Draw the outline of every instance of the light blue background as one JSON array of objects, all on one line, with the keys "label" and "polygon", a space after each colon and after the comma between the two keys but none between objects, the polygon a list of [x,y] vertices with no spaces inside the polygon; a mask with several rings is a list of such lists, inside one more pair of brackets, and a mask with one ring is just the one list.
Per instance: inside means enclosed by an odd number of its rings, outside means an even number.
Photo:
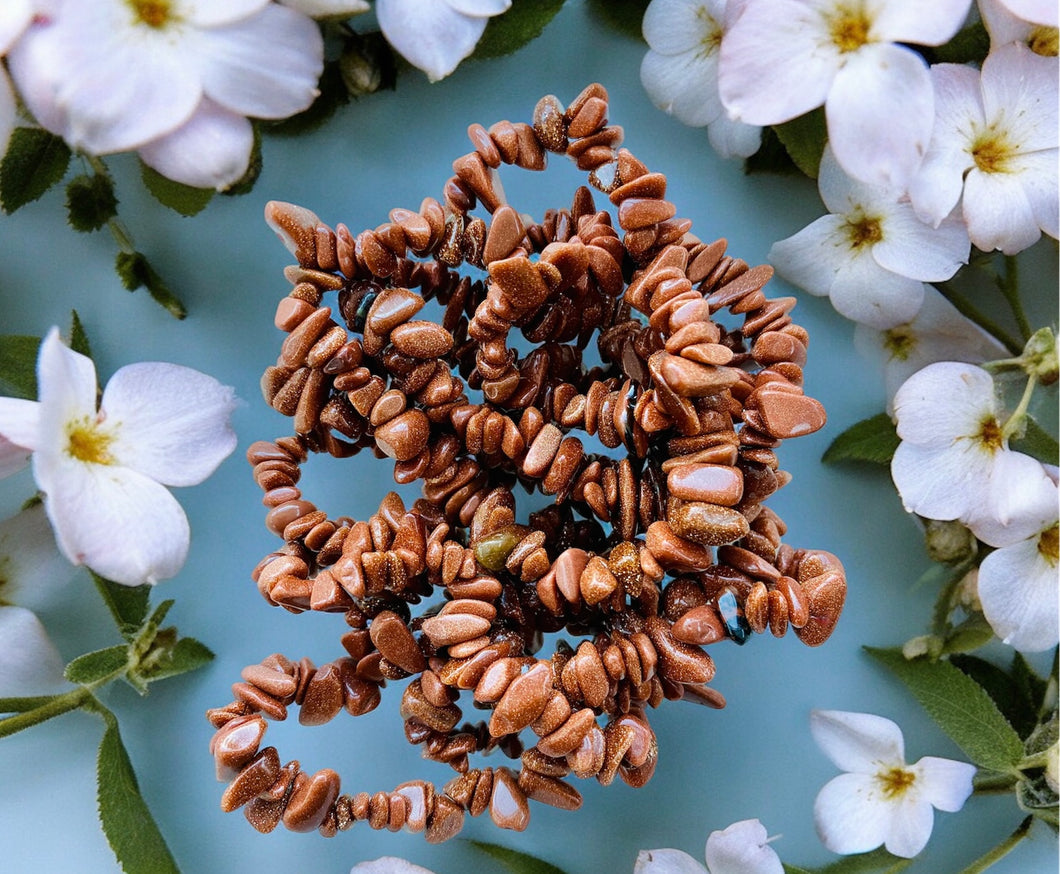
[{"label": "light blue background", "polygon": [[[461,839],[430,847],[421,836],[372,831],[363,823],[331,840],[283,831],[260,836],[237,814],[221,814],[204,710],[227,703],[241,667],[275,651],[323,662],[340,656],[341,615],[290,615],[263,603],[248,575],[259,558],[275,546],[243,453],[251,441],[289,434],[288,423],[261,401],[258,376],[276,357],[281,337],[271,323],[276,302],[289,288],[280,271],[291,259],[261,219],[270,198],[306,205],[329,223],[346,222],[354,231],[381,223],[394,205],[416,209],[424,195],[439,197],[453,158],[470,150],[464,131],[471,122],[528,121],[538,97],[553,92],[565,103],[593,80],[609,88],[612,121],[626,127],[626,145],[651,168],[669,174],[669,194],[703,240],[726,236],[733,254],[761,264],[771,243],[796,231],[823,212],[811,180],[744,175],[739,163],[719,160],[701,130],[685,128],[652,107],[638,81],[644,45],[603,29],[580,2],[569,2],[541,38],[510,58],[465,65],[435,86],[418,73],[402,75],[398,89],[351,103],[315,134],[293,140],[265,137],[263,174],[251,195],[215,199],[201,215],[186,220],[151,203],[137,181],[135,160],[114,159],[122,215],[138,243],[189,307],[188,319],[178,324],[142,292],[127,294],[111,270],[115,249],[105,232],[82,236],[65,227],[59,190],[0,222],[0,332],[42,334],[77,308],[89,333],[102,377],[135,360],[163,360],[194,366],[235,387],[244,403],[234,415],[240,447],[207,484],[177,492],[194,528],[191,556],[180,576],[159,586],[154,600],[177,599],[169,619],[216,650],[217,661],[201,672],[157,684],[144,701],[126,686],[107,690],[149,804],[184,871],[345,873],[353,863],[386,854],[401,855],[443,874],[491,867]],[[896,645],[926,629],[935,592],[913,585],[928,565],[919,535],[882,470],[822,467],[819,456],[840,429],[883,409],[882,381],[853,352],[853,327],[822,300],[801,294],[795,317],[812,335],[806,387],[830,412],[828,429],[782,447],[781,463],[796,479],[770,502],[789,525],[788,543],[834,551],[846,564],[850,585],[848,605],[833,638],[818,651],[765,634],[742,648],[724,644],[711,648],[728,708],[720,712],[670,702],[650,715],[661,747],[656,777],[643,789],[575,780],[586,801],[576,814],[533,804],[530,829],[520,834],[496,830],[486,816],[467,820],[461,837],[497,842],[542,856],[573,874],[631,871],[638,849],[676,846],[700,858],[707,833],[744,818],[761,818],[785,862],[812,867],[834,859],[813,835],[812,799],[836,770],[816,748],[807,729],[811,707],[862,710],[894,718],[905,731],[908,758],[961,755],[911,698],[860,651],[862,645]],[[102,728],[97,719],[77,712],[0,743],[0,871],[108,872],[117,868],[95,820],[94,756]],[[343,715],[324,728],[302,729],[295,720],[270,727],[267,741],[308,769],[335,767],[348,791],[389,789],[407,779],[449,780],[449,768],[424,761],[404,740],[397,708],[401,685],[392,683],[379,710],[355,721]],[[957,872],[1009,833],[1022,817],[1010,798],[972,799],[960,815],[938,814],[932,843],[913,871]],[[307,495],[330,513],[366,518],[392,483],[388,465],[360,459],[310,463],[305,479]],[[82,574],[42,616],[66,659],[118,639],[91,585]],[[503,178],[511,203],[539,217],[546,207],[566,206],[581,175],[558,160],[545,176],[509,168]],[[1045,243],[1022,273],[1039,321],[1055,320],[1055,245]],[[1040,824],[1016,854],[993,869],[1002,874],[1056,870],[1055,840]],[[0,509],[10,511],[33,490],[27,473],[3,484]],[[772,294],[792,293],[778,280]]]}]

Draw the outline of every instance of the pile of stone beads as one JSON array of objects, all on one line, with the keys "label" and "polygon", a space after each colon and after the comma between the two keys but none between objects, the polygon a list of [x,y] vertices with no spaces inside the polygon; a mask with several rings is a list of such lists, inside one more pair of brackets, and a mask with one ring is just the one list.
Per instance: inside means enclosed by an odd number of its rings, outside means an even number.
[{"label": "pile of stone beads", "polygon": [[[539,101],[531,122],[469,127],[473,150],[455,161],[441,201],[427,197],[418,210],[393,209],[388,222],[354,236],[342,223],[332,230],[304,207],[270,202],[265,218],[298,261],[284,272],[293,287],[276,311],[276,326],[287,333],[278,360],[262,377],[264,398],[293,421],[295,435],[252,445],[246,453],[269,508],[265,523],[284,543],[257,565],[252,576],[266,601],[295,613],[312,610],[344,614],[343,657],[321,667],[275,654],[243,670],[231,703],[207,713],[216,731],[211,743],[226,812],[241,808],[254,828],[335,833],[363,820],[376,829],[423,831],[430,842],[445,841],[486,809],[499,827],[521,830],[529,824],[529,800],[575,810],[582,800],[568,776],[642,786],[655,770],[659,746],[645,714],[668,699],[724,707],[706,644],[793,629],[811,647],[829,637],[845,601],[845,574],[835,555],[782,544],[786,525],[763,501],[791,479],[776,462],[780,442],[821,428],[825,411],[801,386],[809,336],[789,317],[794,298],[767,299],[762,289],[773,271],[725,255],[726,242],[702,243],[665,197],[667,180],[619,147],[624,132],[607,122],[607,92],[594,83],[564,109],[552,95]],[[344,710],[355,716],[375,709],[388,682],[404,684],[400,710],[407,740],[457,772],[443,787],[417,779],[387,791],[342,793],[338,774],[327,768],[310,773],[261,745],[268,720],[283,720],[296,704],[301,725],[320,725]],[[391,492],[367,521],[329,515],[304,498],[296,483],[309,452],[349,457],[366,448],[393,461],[397,483],[422,482],[422,496],[409,508]],[[570,209],[550,210],[539,224],[505,203],[495,175],[502,163],[543,171],[548,153],[569,155],[617,210],[617,228],[586,186],[578,188]],[[556,498],[553,504],[517,522],[515,484]],[[471,769],[469,757],[498,749],[513,765]],[[489,720],[463,724],[458,701],[466,691]],[[432,298],[445,310],[440,323],[415,317]],[[516,328],[534,348],[521,356],[508,341]],[[537,654],[552,631],[566,634],[550,656]],[[586,368],[582,354],[595,337],[600,363]],[[575,432],[597,439],[609,452],[590,451]],[[485,272],[486,280],[459,275],[464,263]],[[742,315],[731,328],[717,319]]]}]

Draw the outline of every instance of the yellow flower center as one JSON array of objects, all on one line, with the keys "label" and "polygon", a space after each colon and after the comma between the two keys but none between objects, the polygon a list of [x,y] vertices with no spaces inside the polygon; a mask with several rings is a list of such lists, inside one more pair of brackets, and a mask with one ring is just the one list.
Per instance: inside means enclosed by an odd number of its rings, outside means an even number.
[{"label": "yellow flower center", "polygon": [[696,11],[696,17],[701,21],[702,35],[700,41],[700,47],[697,53],[697,58],[707,58],[719,50],[723,35],[722,27],[710,14],[705,6],[699,6]]},{"label": "yellow flower center", "polygon": [[986,449],[992,453],[1004,447],[1003,431],[1001,426],[995,416],[987,416],[981,423],[979,433],[975,436],[979,443]]},{"label": "yellow flower center", "polygon": [[850,219],[845,223],[844,228],[852,249],[856,250],[866,246],[870,246],[882,241],[884,237],[880,219],[863,215],[856,219]]},{"label": "yellow flower center", "polygon": [[1038,24],[1032,31],[1027,41],[1028,47],[1038,55],[1056,57],[1060,48],[1060,33],[1056,27],[1050,27]]},{"label": "yellow flower center", "polygon": [[900,767],[893,767],[887,770],[877,773],[876,778],[886,799],[892,800],[902,795],[912,787],[916,780],[916,773],[909,769]]},{"label": "yellow flower center", "polygon": [[976,166],[984,173],[1003,173],[1009,171],[1009,163],[1016,154],[1017,150],[1004,134],[993,129],[989,129],[979,134],[973,142],[970,151]]},{"label": "yellow flower center", "polygon": [[137,21],[152,28],[159,29],[172,22],[175,17],[172,12],[170,0],[126,0],[133,12]]},{"label": "yellow flower center", "polygon": [[1049,564],[1055,567],[1060,559],[1060,528],[1056,523],[1050,528],[1040,534],[1038,544],[1038,549]]},{"label": "yellow flower center", "polygon": [[114,435],[104,431],[95,423],[91,421],[86,417],[79,421],[69,423],[67,430],[67,454],[80,461],[92,464],[110,465],[115,462],[110,452],[110,447],[114,439]]},{"label": "yellow flower center", "polygon": [[914,332],[909,324],[902,324],[883,332],[883,344],[891,360],[906,361],[917,346],[917,339]]},{"label": "yellow flower center", "polygon": [[848,53],[857,50],[870,41],[869,36],[872,23],[860,5],[856,6],[838,6],[830,16],[829,25],[829,33],[833,43],[841,53]]}]

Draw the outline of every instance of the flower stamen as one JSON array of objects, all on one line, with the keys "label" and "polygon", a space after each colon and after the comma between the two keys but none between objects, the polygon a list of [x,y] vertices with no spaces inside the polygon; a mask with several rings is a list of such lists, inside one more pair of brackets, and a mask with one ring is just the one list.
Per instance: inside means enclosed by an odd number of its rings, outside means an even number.
[{"label": "flower stamen", "polygon": [[1004,437],[1002,428],[996,417],[991,415],[983,419],[978,433],[975,437],[982,447],[992,453],[1003,448],[1004,448]]},{"label": "flower stamen", "polygon": [[1039,537],[1038,544],[1038,551],[1046,560],[1049,564],[1055,568],[1060,560],[1060,525],[1054,524],[1052,527],[1042,532]]},{"label": "flower stamen", "polygon": [[879,218],[862,215],[858,218],[848,219],[844,227],[852,249],[857,250],[867,246],[872,246],[882,241],[884,237],[881,220]]},{"label": "flower stamen", "polygon": [[880,772],[876,776],[885,798],[891,800],[904,795],[916,781],[916,773],[910,769],[896,766]]},{"label": "flower stamen", "polygon": [[1017,151],[1003,133],[992,129],[980,133],[971,144],[970,152],[977,168],[984,173],[1005,173],[1011,171],[1010,162]]},{"label": "flower stamen", "polygon": [[857,50],[870,41],[869,35],[872,23],[863,10],[849,7],[839,7],[831,17],[829,31],[833,43],[841,53],[849,53]]},{"label": "flower stamen", "polygon": [[1055,27],[1040,25],[1034,28],[1027,40],[1028,47],[1036,54],[1049,57],[1056,57],[1060,48],[1060,31]]},{"label": "flower stamen", "polygon": [[889,355],[890,360],[906,361],[916,348],[918,339],[909,322],[889,329],[883,332],[883,345],[885,350]]},{"label": "flower stamen", "polygon": [[723,33],[721,26],[718,22],[708,11],[705,6],[699,6],[696,11],[696,17],[701,21],[702,33],[700,40],[700,46],[695,56],[699,59],[705,59],[716,53],[720,49]]},{"label": "flower stamen", "polygon": [[114,438],[113,434],[107,433],[85,418],[69,424],[67,430],[67,454],[80,461],[91,464],[112,465],[115,461],[109,449]]},{"label": "flower stamen", "polygon": [[126,0],[131,8],[137,21],[155,29],[159,29],[172,22],[175,17],[172,13],[170,0]]}]

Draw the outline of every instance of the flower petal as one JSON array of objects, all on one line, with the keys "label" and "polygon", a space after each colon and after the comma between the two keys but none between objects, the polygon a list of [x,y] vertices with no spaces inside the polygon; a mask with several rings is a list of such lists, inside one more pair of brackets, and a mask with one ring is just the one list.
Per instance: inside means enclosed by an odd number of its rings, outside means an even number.
[{"label": "flower petal", "polygon": [[236,436],[228,420],[235,403],[233,390],[212,377],[190,368],[166,363],[146,362],[125,366],[115,373],[104,390],[101,406],[106,425],[117,432],[112,452],[119,463],[168,486],[196,485],[210,475],[235,447]]},{"label": "flower petal", "polygon": [[871,36],[881,41],[911,43],[919,45],[937,46],[950,40],[962,26],[966,18],[971,4],[970,0],[935,0],[927,5],[920,0],[889,0],[875,6]]},{"label": "flower petal", "polygon": [[178,502],[163,486],[143,475],[122,467],[81,463],[66,456],[36,452],[33,458],[34,476],[45,494],[45,506],[53,525],[60,548],[72,563],[86,565],[98,574],[119,583],[132,586],[156,582],[176,575],[183,565],[189,548],[190,532],[186,517]]},{"label": "flower petal", "polygon": [[901,730],[897,724],[886,718],[866,713],[826,710],[812,710],[810,718],[811,734],[820,748],[836,766],[845,771],[875,773],[881,763],[904,765],[904,742]]},{"label": "flower petal", "polygon": [[1031,35],[1032,27],[1014,14],[999,0],[977,0],[977,4],[981,18],[990,37],[991,48],[1001,46],[1013,41],[1024,41]]},{"label": "flower petal", "polygon": [[937,809],[948,812],[958,812],[973,792],[973,778],[977,771],[976,766],[968,763],[937,757],[923,757],[912,767],[917,773],[916,785],[921,797]]},{"label": "flower petal", "polygon": [[5,53],[30,23],[34,12],[33,6],[30,0],[6,0],[0,7],[0,56]]},{"label": "flower petal", "polygon": [[[919,854],[927,844],[933,827],[934,815],[931,804],[925,800],[915,797],[907,797],[898,802],[889,802],[890,821],[884,845],[888,852],[903,858],[911,858]],[[913,795],[915,789],[910,791],[908,795]]]},{"label": "flower petal", "polygon": [[[31,454],[29,450],[10,441],[0,434],[0,479],[10,476],[22,469],[28,464]],[[7,399],[0,399],[0,408],[2,407],[2,401]],[[4,415],[0,409],[0,418]]]},{"label": "flower petal", "polygon": [[834,853],[844,854],[865,853],[883,844],[890,826],[891,805],[881,797],[875,786],[876,780],[872,774],[846,773],[834,778],[824,785],[816,797],[813,812],[816,831],[823,844]]},{"label": "flower petal", "polygon": [[722,25],[723,3],[700,0],[652,0],[645,11],[642,22],[643,37],[653,51],[668,56],[673,56],[702,51]]},{"label": "flower petal", "polygon": [[875,211],[877,206],[889,206],[897,200],[900,192],[861,181],[851,176],[843,170],[830,146],[827,143],[822,155],[818,173],[818,188],[821,198],[829,212],[845,216],[852,212]]},{"label": "flower petal", "polygon": [[839,51],[828,36],[825,18],[807,4],[792,0],[770,0],[770,2],[750,2],[722,40],[719,79],[721,98],[731,117],[754,125],[770,125],[790,120],[824,103],[840,63]]},{"label": "flower petal", "polygon": [[663,848],[665,849],[641,850],[638,854],[634,867],[634,874],[710,874],[704,866],[688,854],[676,849]]},{"label": "flower petal", "polygon": [[42,504],[37,503],[0,523],[0,604],[14,604],[36,610],[67,583],[74,573],[73,566],[59,553],[51,526]]},{"label": "flower petal", "polygon": [[829,141],[838,161],[849,175],[870,183],[904,188],[918,168],[930,142],[934,117],[934,99],[931,79],[922,57],[907,49],[889,44],[869,44],[853,53],[836,75],[825,104]]},{"label": "flower petal", "polygon": [[462,15],[443,2],[425,4],[417,0],[377,0],[376,13],[381,30],[389,43],[414,66],[426,72],[430,81],[436,81],[450,74],[464,58],[470,55],[485,29],[487,19]]},{"label": "flower petal", "polygon": [[1060,17],[1056,3],[1051,0],[1002,0],[1005,6],[1016,15],[1024,20],[1057,28]]},{"label": "flower petal", "polygon": [[0,454],[4,459],[4,468],[10,473],[21,468],[22,464],[17,460],[21,457],[28,461],[29,452],[35,448],[39,439],[40,403],[33,401],[16,398],[0,397]]},{"label": "flower petal", "polygon": [[443,0],[452,8],[463,15],[486,18],[502,14],[510,8],[512,0]]},{"label": "flower petal", "polygon": [[712,147],[722,158],[747,157],[756,153],[760,149],[762,138],[762,127],[730,119],[724,112],[720,116],[708,124],[708,139]]},{"label": "flower petal", "polygon": [[1029,247],[1041,237],[1034,209],[1018,175],[1003,173],[987,173],[975,168],[968,172],[965,181],[962,210],[971,241],[980,249],[987,252],[997,249],[1008,255],[1015,254]]},{"label": "flower petal", "polygon": [[1055,58],[1038,55],[1022,43],[1011,43],[990,52],[983,63],[981,85],[984,112],[988,123],[1006,132],[1009,139],[1018,144],[1021,151],[1027,152],[1044,149],[1056,149],[1058,144],[1058,79]]},{"label": "flower petal", "polygon": [[923,293],[923,283],[889,271],[880,266],[872,256],[871,250],[867,249],[857,257],[852,258],[836,276],[829,294],[833,305],[839,313],[852,320],[883,329],[908,321],[915,316],[921,305]]},{"label": "flower petal", "polygon": [[180,20],[193,23],[196,27],[213,27],[246,18],[261,11],[270,0],[227,0],[223,3],[219,3],[214,0],[177,0],[175,13]]},{"label": "flower petal", "polygon": [[720,831],[710,833],[706,843],[705,857],[710,874],[783,874],[783,866],[777,854],[768,844],[768,832],[759,820],[752,819],[737,822]]},{"label": "flower petal", "polygon": [[[56,453],[65,453],[68,427],[73,422],[91,422],[95,420],[97,387],[95,367],[91,359],[68,348],[60,339],[58,329],[53,327],[42,341],[38,357],[37,368],[38,393],[40,401],[38,408],[39,423],[37,437],[29,447],[36,452],[44,450]],[[18,443],[19,437],[10,435]]]},{"label": "flower petal", "polygon": [[898,433],[903,441],[936,448],[947,448],[958,438],[975,434],[986,416],[997,415],[997,404],[993,380],[989,373],[980,367],[957,362],[938,362],[924,368],[910,378],[897,393],[895,403],[898,416]]},{"label": "flower petal", "polygon": [[1055,239],[1060,233],[1060,203],[1058,203],[1058,149],[1052,149],[1021,156],[1018,160],[1020,167],[1024,191],[1030,203],[1035,220],[1040,228]]},{"label": "flower petal", "polygon": [[921,221],[907,202],[894,205],[888,212],[883,231],[883,239],[873,246],[872,255],[882,267],[900,275],[926,282],[935,282],[950,279],[969,258],[970,242],[967,229],[960,218],[952,214],[934,228]]},{"label": "flower petal", "polygon": [[[997,550],[984,557],[979,571],[978,593],[985,617],[998,636],[1005,643],[1021,651],[1034,652],[1049,650],[1057,645],[1060,634],[1056,620],[1058,609],[1057,565],[1037,535],[1027,540]],[[1054,525],[1050,534],[1055,545],[1056,529]]]},{"label": "flower petal", "polygon": [[1036,459],[1022,453],[1002,448],[995,453],[989,479],[980,489],[985,492],[980,500],[973,503],[961,518],[978,538],[989,545],[997,547],[1009,546],[1036,534],[1057,517],[1057,487]]},{"label": "flower petal", "polygon": [[919,445],[903,440],[896,449],[891,464],[892,479],[907,512],[940,521],[964,520],[967,510],[981,497],[990,469],[990,457],[967,443],[953,451]]},{"label": "flower petal", "polygon": [[684,124],[695,127],[705,125],[724,115],[717,89],[717,53],[705,56],[690,52],[678,55],[664,55],[650,50],[643,58],[640,72],[642,84],[654,105],[675,117]]},{"label": "flower petal", "polygon": [[59,653],[37,616],[28,609],[15,606],[0,606],[0,640],[3,644],[0,648],[0,697],[17,697],[50,694],[60,691],[68,685],[62,676],[63,662]]},{"label": "flower petal", "polygon": [[266,119],[284,118],[307,108],[318,94],[317,86],[323,67],[323,43],[319,28],[311,19],[285,7],[270,3],[257,15],[226,26],[190,33],[184,41],[189,55],[186,61],[200,72],[206,95],[225,108],[240,115]]},{"label": "flower petal", "polygon": [[844,217],[830,214],[817,219],[809,225],[790,237],[777,241],[771,246],[767,258],[779,275],[789,282],[817,296],[825,296],[830,293],[837,276],[847,265],[853,256],[848,235],[844,230],[845,222]]},{"label": "flower petal", "polygon": [[224,190],[244,177],[248,170],[254,140],[252,124],[244,117],[231,112],[204,98],[199,107],[188,121],[176,130],[141,147],[139,154],[144,163],[168,178],[189,186]]},{"label": "flower petal", "polygon": [[385,856],[375,860],[361,862],[353,866],[350,874],[433,874],[429,870],[400,858]]},{"label": "flower petal", "polygon": [[331,18],[343,19],[369,11],[371,7],[367,0],[279,0],[286,6],[314,19]]}]

